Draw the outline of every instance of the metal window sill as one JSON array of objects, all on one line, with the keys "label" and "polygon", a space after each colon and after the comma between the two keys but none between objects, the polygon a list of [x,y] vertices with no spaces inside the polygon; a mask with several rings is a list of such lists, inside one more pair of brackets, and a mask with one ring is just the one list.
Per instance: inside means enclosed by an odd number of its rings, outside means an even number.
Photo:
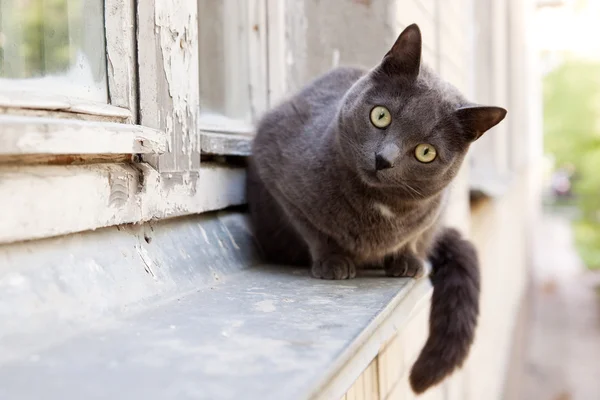
[{"label": "metal window sill", "polygon": [[35,242],[26,242],[0,247],[0,318],[5,321],[0,339],[0,398],[90,399],[113,398],[176,399],[328,399],[341,397],[392,335],[427,304],[431,288],[428,280],[394,279],[366,275],[350,281],[321,281],[310,278],[306,270],[283,267],[265,267],[257,263],[245,218],[238,213],[181,218],[151,225],[118,227]]}]

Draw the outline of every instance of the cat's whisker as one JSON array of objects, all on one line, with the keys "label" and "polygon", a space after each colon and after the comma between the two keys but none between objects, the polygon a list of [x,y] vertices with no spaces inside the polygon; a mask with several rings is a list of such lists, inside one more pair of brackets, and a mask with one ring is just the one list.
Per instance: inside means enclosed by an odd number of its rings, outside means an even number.
[{"label": "cat's whisker", "polygon": [[[423,197],[422,193],[408,184],[409,183],[403,182],[403,187],[407,188],[408,189],[413,193],[420,197]],[[413,196],[414,199],[418,198]]]}]

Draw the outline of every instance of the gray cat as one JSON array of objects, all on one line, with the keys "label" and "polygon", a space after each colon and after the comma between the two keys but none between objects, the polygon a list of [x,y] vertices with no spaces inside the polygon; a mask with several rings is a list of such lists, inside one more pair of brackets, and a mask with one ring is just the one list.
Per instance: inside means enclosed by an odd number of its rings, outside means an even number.
[{"label": "gray cat", "polygon": [[346,279],[355,277],[357,268],[382,267],[388,276],[419,278],[427,274],[425,261],[429,260],[432,267],[433,292],[428,341],[411,371],[410,380],[414,392],[420,393],[441,381],[463,363],[473,340],[479,309],[479,270],[476,252],[471,243],[463,239],[456,230],[439,227],[449,185],[457,173],[471,143],[505,118],[506,112],[503,108],[478,106],[470,103],[452,86],[442,80],[421,62],[422,39],[418,25],[411,25],[404,30],[379,65],[369,71],[353,68],[337,68],[316,79],[301,91],[266,114],[259,124],[248,171],[248,201],[256,238],[266,259],[272,263],[312,266],[312,276],[324,279]]}]

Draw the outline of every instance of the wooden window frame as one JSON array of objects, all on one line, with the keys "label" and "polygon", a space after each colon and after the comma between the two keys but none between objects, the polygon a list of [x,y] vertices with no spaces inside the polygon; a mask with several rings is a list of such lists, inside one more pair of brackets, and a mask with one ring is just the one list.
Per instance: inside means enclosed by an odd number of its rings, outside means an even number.
[{"label": "wooden window frame", "polygon": [[[233,165],[201,160],[201,154],[249,156],[251,136],[226,126],[208,130],[200,123],[198,71],[198,3],[182,0],[159,0],[139,1],[105,0],[105,11],[109,104],[102,104],[66,97],[0,92],[0,196],[7,206],[0,208],[0,244],[67,234],[114,225],[133,223],[216,210],[245,202],[245,169]],[[279,32],[262,42],[269,50],[266,97],[269,106],[281,98],[286,89],[285,66],[284,5],[277,0],[261,0],[268,8],[265,28]]]},{"label": "wooden window frame", "polygon": [[167,151],[168,145],[165,134],[160,131],[135,124],[137,120],[138,100],[136,53],[136,20],[134,0],[104,0],[104,17],[107,66],[108,104],[65,96],[32,92],[0,90],[0,197],[4,202],[0,215],[0,244],[72,233],[121,223],[140,222],[144,216],[140,199],[143,183],[152,172],[144,173],[139,164],[131,163],[142,154],[157,154]]},{"label": "wooden window frame", "polygon": [[[28,163],[28,156],[78,154],[147,154],[165,152],[166,142],[156,130],[134,125],[137,119],[137,83],[135,13],[134,0],[104,0],[104,11],[107,70],[108,104],[42,92],[22,92],[0,88],[0,155],[17,159],[22,156],[24,163]],[[18,137],[18,128],[24,129],[22,138]],[[124,141],[130,142],[124,147]]]},{"label": "wooden window frame", "polygon": [[[249,64],[251,76],[250,84],[255,95],[251,98],[252,109],[257,110],[254,116],[255,121],[246,124],[234,120],[232,124],[216,124],[212,121],[201,117],[198,127],[200,135],[201,154],[224,156],[249,156],[251,151],[251,144],[255,129],[254,124],[263,112],[277,103],[283,96],[286,90],[285,73],[285,40],[284,35],[285,3],[277,0],[248,0],[249,20],[247,26],[259,33],[249,35],[250,54],[259,54],[259,57],[252,57]],[[203,16],[199,16],[200,23]]]},{"label": "wooden window frame", "polygon": [[17,91],[0,89],[0,111],[5,114],[26,114],[30,110],[91,115],[105,121],[125,123],[133,123],[136,119],[137,99],[135,53],[135,25],[134,0],[104,0],[104,15],[107,67],[108,103],[97,102],[65,96],[32,92],[25,93]]}]

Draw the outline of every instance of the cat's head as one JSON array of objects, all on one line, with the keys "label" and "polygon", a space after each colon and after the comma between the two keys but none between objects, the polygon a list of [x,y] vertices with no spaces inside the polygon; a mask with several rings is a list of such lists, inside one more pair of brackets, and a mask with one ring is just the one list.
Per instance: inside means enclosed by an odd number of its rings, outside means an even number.
[{"label": "cat's head", "polygon": [[402,32],[382,62],[356,83],[345,95],[338,114],[338,133],[337,142],[345,162],[349,167],[354,169],[368,186],[399,189],[409,197],[422,198],[438,193],[449,184],[457,173],[471,143],[505,118],[506,110],[502,108],[475,105],[466,101],[457,89],[441,79],[421,62],[422,39],[418,25],[411,25]]}]

